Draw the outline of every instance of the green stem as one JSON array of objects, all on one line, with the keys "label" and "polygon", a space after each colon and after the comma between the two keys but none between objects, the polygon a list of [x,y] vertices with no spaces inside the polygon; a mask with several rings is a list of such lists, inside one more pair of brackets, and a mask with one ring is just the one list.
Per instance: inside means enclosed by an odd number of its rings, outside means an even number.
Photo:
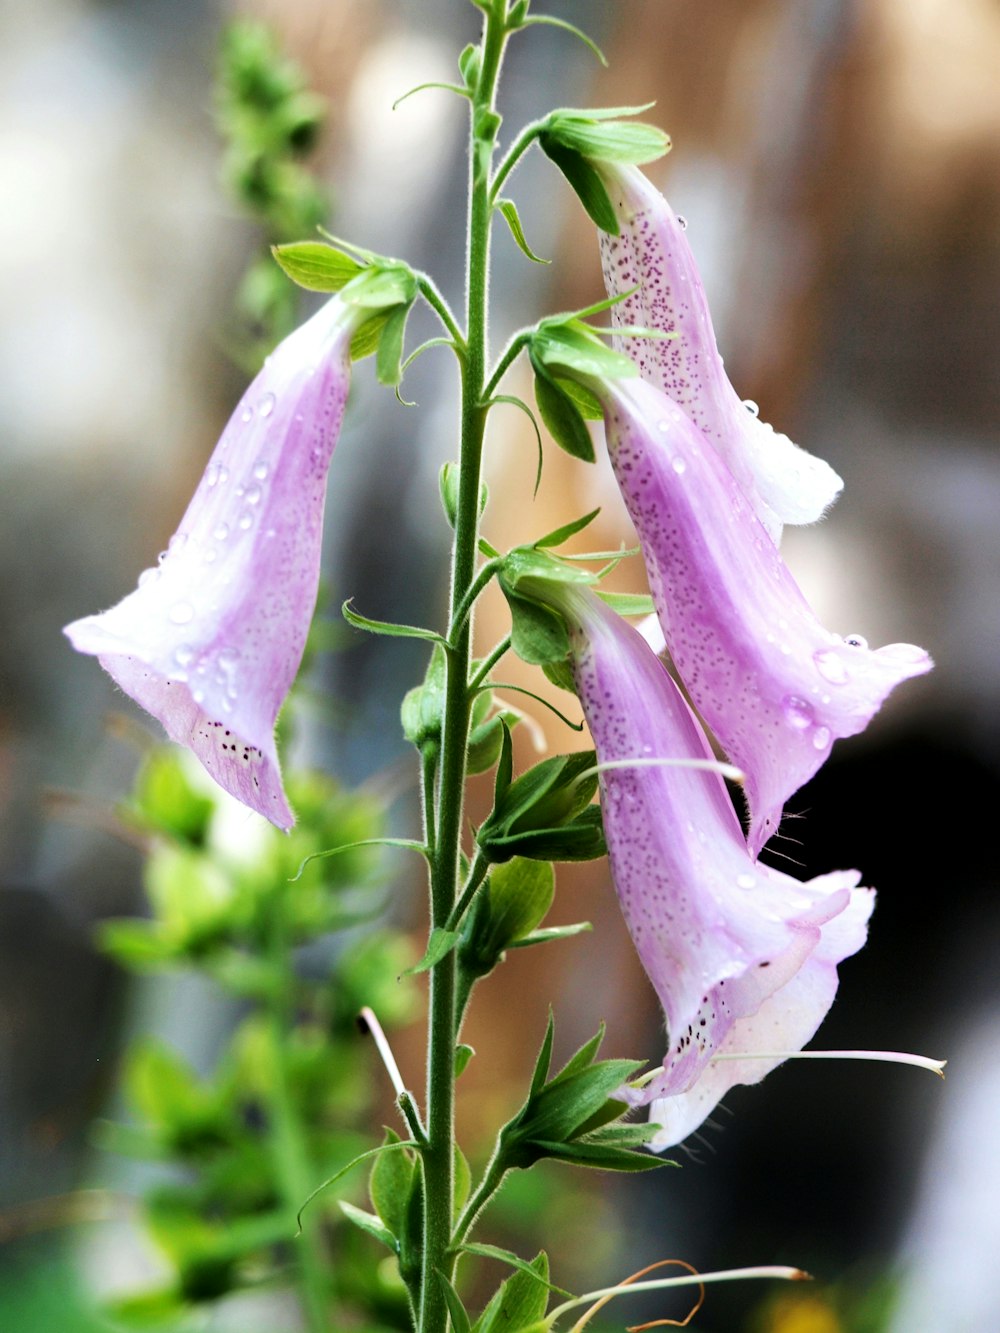
[{"label": "green stem", "polygon": [[518,137],[497,169],[489,196],[491,206],[495,204],[504,183],[516,164],[545,127],[547,118],[532,123],[525,128]]},{"label": "green stem", "polygon": [[470,691],[474,693],[478,691],[494,666],[495,666],[511,647],[511,636],[508,634],[501,640],[497,644],[481,662],[469,683]]},{"label": "green stem", "polygon": [[[431,927],[444,928],[455,905],[459,872],[471,696],[468,687],[472,645],[472,616],[463,614],[463,604],[476,575],[482,454],[486,414],[483,394],[487,353],[487,302],[491,214],[488,166],[493,140],[482,145],[476,134],[493,110],[496,86],[506,38],[507,0],[496,0],[485,14],[480,78],[471,105],[471,141],[467,260],[466,354],[462,363],[461,437],[459,459],[459,489],[453,547],[449,630],[437,808],[437,835],[430,869]],[[424,1214],[419,1333],[446,1333],[448,1314],[439,1273],[451,1277],[456,1259],[451,1251],[452,1223],[454,1128],[454,1072],[456,963],[454,950],[431,969],[428,1029],[427,1146],[423,1153]]]},{"label": "green stem", "polygon": [[457,1249],[465,1240],[475,1221],[506,1176],[508,1168],[503,1165],[498,1150],[494,1154],[487,1166],[480,1184],[467,1203],[455,1227],[452,1246]]},{"label": "green stem", "polygon": [[[294,1023],[295,981],[285,915],[287,894],[275,894],[270,905],[269,957],[276,981],[269,1000],[268,1029],[272,1049],[273,1079],[271,1094],[271,1145],[279,1190],[290,1216],[293,1220],[315,1185],[315,1175],[308,1151],[304,1130],[291,1089],[288,1062],[290,1032]],[[317,1211],[301,1219],[302,1232],[295,1243],[295,1268],[302,1303],[310,1333],[328,1333],[329,1291],[326,1275],[327,1260],[320,1230],[322,1215]]]},{"label": "green stem", "polygon": [[477,598],[503,563],[502,559],[497,558],[489,560],[482,566],[453,615],[453,625],[460,628],[468,617]]}]

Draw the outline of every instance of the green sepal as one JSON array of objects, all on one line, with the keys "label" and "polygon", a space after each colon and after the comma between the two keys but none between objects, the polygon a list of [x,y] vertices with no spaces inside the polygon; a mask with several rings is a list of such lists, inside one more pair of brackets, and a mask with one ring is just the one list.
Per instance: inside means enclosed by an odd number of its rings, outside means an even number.
[{"label": "green sepal", "polygon": [[[529,358],[535,371],[551,378],[559,387],[564,397],[570,394],[564,381],[581,379],[600,382],[638,377],[638,367],[629,357],[609,346],[602,333],[571,314],[543,320],[528,337]],[[591,410],[596,397],[581,396],[580,402]],[[574,410],[581,414],[581,406],[573,401]]]},{"label": "green sepal", "polygon": [[542,664],[542,670],[548,680],[554,685],[575,695],[577,694],[575,679],[571,668],[567,660],[551,661]]},{"label": "green sepal", "polygon": [[541,861],[576,862],[599,859],[607,854],[600,808],[597,804],[590,806],[573,821],[560,826],[547,827],[510,835],[490,838],[488,847],[483,848],[491,862],[501,865],[515,855]]},{"label": "green sepal", "polygon": [[552,864],[518,857],[496,867],[484,887],[480,890],[466,919],[459,948],[459,965],[472,977],[486,976],[503,957],[504,951],[534,931],[550,910],[555,890],[555,879]]},{"label": "green sepal", "polygon": [[474,91],[478,83],[481,65],[481,50],[477,44],[469,44],[461,52],[458,59],[458,64],[464,85],[470,92]]},{"label": "green sepal", "polygon": [[497,207],[507,223],[512,236],[519,249],[530,261],[541,264],[551,264],[551,260],[536,255],[527,242],[518,211],[514,202],[508,199],[502,199],[498,201]]},{"label": "green sepal", "polygon": [[[460,1251],[477,1257],[493,1259],[505,1263],[518,1270],[540,1280],[539,1272],[527,1261],[507,1249],[490,1244],[475,1242],[466,1242],[459,1247]],[[550,1292],[572,1300],[572,1293],[548,1281],[546,1285]]]},{"label": "green sepal", "polygon": [[454,1069],[454,1076],[456,1081],[464,1071],[475,1052],[473,1047],[465,1043],[461,1043],[455,1048]]},{"label": "green sepal", "polygon": [[569,636],[563,620],[555,612],[532,601],[519,597],[505,587],[504,590],[512,620],[511,644],[518,657],[527,664],[538,665],[565,660],[570,650]]},{"label": "green sepal", "polygon": [[535,396],[541,417],[555,442],[571,456],[589,463],[596,462],[596,457],[593,442],[582,415],[573,400],[559,385],[556,380],[532,360],[535,371],[534,386]]},{"label": "green sepal", "polygon": [[506,862],[517,856],[538,860],[570,861],[592,859],[606,854],[599,807],[590,804],[598,786],[596,773],[586,771],[595,768],[597,758],[592,750],[548,758],[527,770],[495,797],[494,808],[477,832],[477,843],[489,862],[496,864]]},{"label": "green sepal", "polygon": [[560,545],[589,526],[600,513],[600,506],[583,516],[552,531],[544,536],[534,543],[535,548],[550,548]]},{"label": "green sepal", "polygon": [[624,115],[634,115],[649,108],[643,107],[621,107],[592,110],[559,109],[547,116],[541,136],[543,148],[548,152],[547,141],[566,152],[575,153],[591,161],[638,165],[658,160],[671,150],[670,136],[657,127],[645,123],[619,119]]},{"label": "green sepal", "polygon": [[453,1145],[453,1215],[457,1217],[461,1212],[470,1195],[472,1180],[471,1171],[468,1161],[459,1145],[456,1141]]},{"label": "green sepal", "polygon": [[510,947],[521,948],[574,937],[580,934],[592,932],[593,927],[591,922],[580,922],[567,925],[546,928],[534,931],[513,942]]},{"label": "green sepal", "polygon": [[598,590],[598,595],[605,604],[619,615],[629,617],[649,615],[655,613],[655,606],[651,597],[647,594],[639,594],[605,591]]},{"label": "green sepal", "polygon": [[[443,464],[439,474],[439,490],[443,507],[450,526],[454,529],[457,519],[460,473],[458,464],[450,461]],[[489,493],[487,484],[483,481],[480,486],[479,515],[481,518],[488,502]]]},{"label": "green sepal", "polygon": [[546,1030],[535,1064],[529,1089],[529,1100],[538,1095],[548,1078],[554,1041],[554,1017],[550,1008],[547,1023]]},{"label": "green sepal", "polygon": [[604,412],[599,399],[596,395],[582,384],[571,379],[556,376],[556,382],[561,391],[569,398],[585,420],[592,420],[596,421],[604,419]]},{"label": "green sepal", "polygon": [[379,1241],[394,1254],[398,1254],[398,1242],[395,1236],[379,1217],[353,1205],[341,1199],[338,1204],[345,1218],[358,1228]]},{"label": "green sepal", "polygon": [[475,1333],[518,1333],[541,1318],[547,1309],[550,1288],[548,1258],[545,1252],[541,1252],[524,1269],[520,1268],[502,1283],[475,1325]]},{"label": "green sepal", "polygon": [[364,266],[351,256],[324,242],[304,241],[272,246],[272,254],[284,273],[299,286],[307,290],[321,292],[338,292],[363,271]]},{"label": "green sepal", "polygon": [[[508,710],[503,710],[470,731],[467,765],[469,774],[478,774],[489,770],[498,760],[503,746],[503,726],[512,729],[520,720],[518,715]],[[477,699],[491,699],[489,691],[477,695]]]},{"label": "green sepal", "polygon": [[376,376],[379,382],[389,387],[398,387],[402,377],[401,367],[405,329],[411,305],[400,305],[392,308],[384,323],[376,354]]},{"label": "green sepal", "polygon": [[435,642],[423,683],[409,690],[404,697],[401,709],[401,721],[405,738],[419,749],[428,743],[437,741],[440,736],[443,716],[446,666],[444,648]]},{"label": "green sepal", "polygon": [[620,227],[616,211],[601,176],[585,155],[576,149],[567,146],[551,133],[544,131],[539,135],[538,143],[545,153],[561,171],[576,194],[589,217],[601,231],[611,235],[619,235]]}]

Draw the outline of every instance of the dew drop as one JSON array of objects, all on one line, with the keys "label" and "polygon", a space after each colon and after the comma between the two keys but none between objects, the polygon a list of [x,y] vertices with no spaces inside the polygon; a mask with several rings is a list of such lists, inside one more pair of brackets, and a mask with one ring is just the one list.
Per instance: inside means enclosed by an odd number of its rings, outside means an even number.
[{"label": "dew drop", "polygon": [[181,531],[173,535],[168,543],[167,550],[169,554],[173,554],[182,548],[187,542],[187,535]]},{"label": "dew drop", "polygon": [[863,636],[856,634],[852,634],[844,637],[844,643],[848,646],[864,650],[868,650],[868,642]]},{"label": "dew drop", "polygon": [[253,522],[252,516],[248,513],[243,513],[238,521],[238,528],[243,531],[249,530]]},{"label": "dew drop", "polygon": [[813,723],[813,711],[808,702],[794,695],[787,695],[782,702],[782,709],[786,722],[793,728],[801,731],[807,729]]},{"label": "dew drop", "polygon": [[672,466],[673,470],[676,474],[681,475],[686,471],[687,464],[684,458],[677,456],[672,461]]},{"label": "dew drop", "polygon": [[158,568],[151,567],[141,572],[138,578],[138,586],[143,587],[153,582],[159,578],[160,572]]},{"label": "dew drop", "polygon": [[232,669],[236,664],[239,659],[239,653],[233,649],[222,649],[218,656],[218,662],[221,668],[228,670]]},{"label": "dew drop", "polygon": [[817,750],[825,750],[830,743],[831,739],[831,733],[828,727],[820,726],[815,729],[812,738],[813,747]]},{"label": "dew drop", "polygon": [[265,480],[269,472],[268,464],[264,461],[259,461],[253,469],[253,475],[256,480],[261,481]]},{"label": "dew drop", "polygon": [[185,601],[180,601],[173,604],[169,612],[169,618],[172,623],[179,625],[188,624],[193,620],[195,612],[192,603]]},{"label": "dew drop", "polygon": [[221,485],[227,483],[229,476],[229,471],[227,467],[221,464],[218,469],[218,483]]},{"label": "dew drop", "polygon": [[756,883],[756,877],[748,872],[740,873],[736,878],[736,886],[742,889],[750,889],[754,887]]},{"label": "dew drop", "polygon": [[174,658],[178,666],[183,667],[187,667],[193,660],[195,655],[195,651],[191,645],[183,644],[177,647],[174,654]]},{"label": "dew drop", "polygon": [[676,217],[677,224],[682,231],[686,231],[688,227],[688,223],[686,219],[683,215],[678,214]]},{"label": "dew drop", "polygon": [[216,540],[223,541],[227,539],[229,535],[230,529],[228,523],[222,522],[213,530],[213,536]]},{"label": "dew drop", "polygon": [[157,555],[158,564],[162,565],[167,558],[168,553],[165,549]]},{"label": "dew drop", "polygon": [[658,429],[662,432],[668,432],[670,428],[670,425],[668,421],[663,419],[658,422]]},{"label": "dew drop", "polygon": [[203,562],[207,564],[213,564],[217,559],[218,554],[214,547],[208,547],[204,553],[203,558]]},{"label": "dew drop", "polygon": [[248,404],[244,406],[241,416],[242,423],[249,423],[253,417],[253,408]]},{"label": "dew drop", "polygon": [[261,489],[257,486],[253,486],[246,492],[245,499],[247,504],[253,506],[257,505],[260,501],[261,497]]},{"label": "dew drop", "polygon": [[269,417],[273,411],[276,399],[274,394],[269,392],[262,396],[258,404],[258,409],[259,415],[263,418]]},{"label": "dew drop", "polygon": [[747,411],[755,418],[759,416],[759,406],[754,400],[746,399],[742,404]]},{"label": "dew drop", "polygon": [[848,668],[834,649],[821,649],[814,653],[813,658],[816,669],[823,679],[834,685],[845,685],[851,676]]},{"label": "dew drop", "polygon": [[199,688],[195,688],[192,692],[192,698],[195,703],[200,705],[205,699],[204,691]]},{"label": "dew drop", "polygon": [[214,463],[210,463],[206,469],[205,478],[206,483],[209,487],[213,487],[217,484],[219,477],[219,469],[218,465]]}]

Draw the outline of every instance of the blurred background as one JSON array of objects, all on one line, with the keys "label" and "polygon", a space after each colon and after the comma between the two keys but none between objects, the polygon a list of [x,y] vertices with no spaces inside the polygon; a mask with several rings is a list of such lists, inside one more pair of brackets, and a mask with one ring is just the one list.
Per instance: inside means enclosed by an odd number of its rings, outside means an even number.
[{"label": "blurred background", "polygon": [[[867,950],[841,967],[841,992],[818,1045],[916,1050],[950,1060],[946,1085],[906,1068],[796,1063],[729,1097],[719,1127],[679,1156],[683,1170],[518,1193],[497,1226],[532,1231],[551,1251],[555,1281],[581,1288],[619,1279],[646,1262],[675,1256],[701,1267],[795,1262],[821,1279],[807,1298],[743,1288],[713,1293],[692,1328],[786,1333],[981,1333],[1000,1326],[1000,1166],[994,1142],[1000,1079],[999,911],[989,825],[996,816],[1000,727],[1000,401],[1000,7],[992,0],[550,0],[545,11],[579,22],[607,51],[608,70],[567,33],[542,28],[513,43],[501,96],[502,142],[551,106],[649,102],[675,149],[649,172],[687,219],[732,382],[773,424],[838,468],[846,491],[820,528],[786,532],[785,555],[825,624],[837,632],[926,645],[937,670],[899,689],[863,737],[840,743],[772,847],[806,875],[855,864],[880,893]],[[117,601],[166,542],[247,376],[234,353],[233,294],[262,237],[222,189],[212,81],[221,27],[235,16],[265,20],[329,109],[312,164],[329,190],[332,231],[422,267],[460,304],[464,239],[464,105],[441,91],[391,105],[413,83],[449,79],[479,16],[466,0],[0,0],[0,412],[0,1287],[12,1292],[73,1210],[38,1207],[116,1172],[92,1147],[87,1125],[113,1101],[117,1062],[128,1033],[151,1025],[198,1064],[209,1062],[230,1017],[197,987],[129,987],[92,944],[97,921],[141,910],[139,852],[106,833],[109,808],[131,784],[135,756],[104,724],[123,704],[95,663],[72,655],[60,626]],[[360,365],[332,477],[327,524],[329,605],[353,595],[367,615],[426,623],[442,612],[446,571],[436,473],[455,448],[456,392],[449,357],[431,353],[407,374],[405,409]],[[661,1015],[629,944],[603,864],[559,870],[555,921],[593,920],[594,934],[513,958],[482,987],[468,1025],[478,1057],[463,1080],[462,1131],[473,1153],[514,1105],[553,1004],[563,1055],[607,1021],[606,1054],[662,1057]],[[398,698],[423,670],[421,653],[405,642],[343,636],[309,681],[317,704],[306,756],[351,784],[394,774],[393,832],[410,833],[415,775],[398,729]],[[493,288],[496,347],[521,323],[603,295],[594,231],[551,164],[531,154],[511,183],[531,247],[554,262],[532,266],[498,227]],[[607,468],[585,469],[549,449],[542,489],[528,507],[535,443],[516,412],[491,419],[489,536],[496,546],[532,537],[600,503],[598,546],[630,538]],[[73,1232],[81,1266],[112,1263],[97,1220]],[[402,867],[397,924],[421,930],[421,885]],[[404,1076],[421,1086],[419,1027],[402,1037]],[[481,617],[484,647],[503,632],[495,605]],[[635,1319],[685,1312],[635,1300]],[[543,720],[551,745],[580,744]]]}]

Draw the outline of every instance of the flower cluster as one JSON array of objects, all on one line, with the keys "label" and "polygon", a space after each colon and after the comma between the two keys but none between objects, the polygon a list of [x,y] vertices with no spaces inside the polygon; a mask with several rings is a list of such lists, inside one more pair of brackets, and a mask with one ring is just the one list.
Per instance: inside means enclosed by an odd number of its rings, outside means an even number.
[{"label": "flower cluster", "polygon": [[760,421],[731,387],[718,352],[705,295],[682,222],[635,166],[595,161],[614,207],[618,234],[601,234],[603,269],[626,367],[580,356],[580,328],[549,336],[534,357],[547,375],[575,380],[596,397],[603,412],[608,450],[625,505],[637,531],[655,608],[676,674],[728,760],[741,771],[750,827],[745,836],[721,776],[706,766],[713,753],[700,722],[646,642],[587,589],[566,581],[524,578],[516,589],[560,612],[569,630],[575,682],[601,765],[602,807],[612,873],[629,930],[665,1010],[670,1046],[661,1070],[631,1097],[662,1127],[652,1146],[665,1148],[694,1131],[733,1083],[754,1083],[812,1036],[834,1000],[838,963],[862,946],[874,897],[854,871],[837,871],[803,884],[756,861],[763,844],[776,832],[785,802],[825,761],[835,740],[862,732],[895,684],[931,669],[927,653],[907,643],[872,650],[859,636],[842,637],[822,627],[777,550],[783,523],[817,520],[842,487],[833,470]]}]

